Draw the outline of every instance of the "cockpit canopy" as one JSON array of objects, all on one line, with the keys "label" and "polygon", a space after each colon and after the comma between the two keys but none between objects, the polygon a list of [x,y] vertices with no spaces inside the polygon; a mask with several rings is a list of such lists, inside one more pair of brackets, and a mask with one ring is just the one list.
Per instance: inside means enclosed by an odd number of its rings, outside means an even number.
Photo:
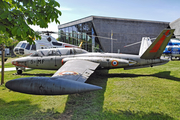
[{"label": "cockpit canopy", "polygon": [[80,54],[87,53],[87,51],[82,49],[76,48],[54,48],[50,49],[40,49],[36,51],[36,52],[31,55],[32,57],[43,56],[54,56],[69,55]]}]

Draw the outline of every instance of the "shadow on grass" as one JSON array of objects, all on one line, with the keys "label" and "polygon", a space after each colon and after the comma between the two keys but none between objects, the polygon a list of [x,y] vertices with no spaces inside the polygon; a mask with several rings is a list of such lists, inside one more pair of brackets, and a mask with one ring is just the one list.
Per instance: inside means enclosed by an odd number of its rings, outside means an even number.
[{"label": "shadow on grass", "polygon": [[124,78],[129,77],[134,77],[149,76],[161,78],[172,80],[176,81],[180,81],[180,78],[176,77],[170,75],[171,71],[163,71],[165,72],[161,72],[153,74],[147,75],[138,74],[134,74],[124,73],[116,74],[110,73],[112,74],[107,74],[108,79],[109,78],[118,77]]},{"label": "shadow on grass", "polygon": [[22,100],[7,102],[1,99],[0,100],[0,119],[17,119],[24,118],[24,116],[28,116],[28,114],[31,114],[38,109],[38,105],[31,105],[30,101],[28,100]]},{"label": "shadow on grass", "polygon": [[[89,92],[77,94],[68,95],[68,96],[65,108],[63,112],[64,113],[61,113],[55,112],[53,108],[46,111],[40,111],[38,107],[38,105],[31,105],[30,101],[27,100],[7,103],[0,99],[0,106],[4,104],[10,104],[9,109],[13,110],[11,114],[6,117],[8,119],[13,119],[13,117],[19,119],[20,117],[30,119],[58,119],[62,120],[67,119],[65,120],[74,119],[125,119],[123,120],[132,119],[136,120],[143,119],[147,120],[158,119],[168,120],[175,119],[164,113],[160,113],[152,112],[146,113],[142,111],[138,111],[122,110],[112,111],[104,110],[103,108],[104,102],[104,98],[106,90],[108,78],[119,77],[133,77],[150,76],[178,81],[180,81],[180,78],[174,77],[175,76],[170,76],[170,71],[159,72],[159,73],[149,75],[131,74],[126,73],[116,74],[108,74],[108,71],[100,71],[100,73],[98,73],[98,72],[94,74],[88,79],[87,83],[103,87],[103,90]],[[41,73],[35,74],[25,73],[22,75],[33,76],[31,75],[40,76],[52,76],[52,74],[47,74]],[[5,118],[6,113],[8,113],[9,110],[4,107],[0,107],[0,111],[4,111],[5,112],[0,113],[0,117],[2,114]],[[26,105],[22,107],[27,107],[27,110],[28,111],[22,111],[22,113],[16,113],[16,111],[18,111],[22,108],[21,104],[25,104]],[[33,112],[36,111],[38,112]]]},{"label": "shadow on grass", "polygon": [[[100,86],[104,89],[96,91],[82,93],[69,95],[67,99],[66,106],[64,112],[60,115],[60,119],[80,119],[78,120],[85,119],[89,118],[86,116],[92,116],[102,112],[102,108],[104,103],[104,94],[106,90],[107,78],[102,76],[108,73],[108,70],[102,70],[104,71],[99,71],[94,74],[93,73],[89,79],[88,79],[87,83],[95,85]],[[93,119],[97,119],[95,116]]]},{"label": "shadow on grass", "polygon": [[[50,76],[50,78],[53,74],[52,73],[48,73],[48,69],[47,71],[46,69],[47,73],[36,73],[36,75],[33,71],[33,73],[29,73],[31,71],[35,69],[27,69],[26,71],[21,74],[17,74],[15,73],[14,75],[29,76]],[[26,73],[27,71],[28,73]]]},{"label": "shadow on grass", "polygon": [[[132,119],[136,120],[143,119],[149,120],[156,119],[161,119],[166,120],[166,119],[170,120],[173,119],[173,118],[163,113],[157,113],[153,112],[149,113],[145,113],[142,111],[137,112],[131,111],[126,110],[128,111],[117,110],[117,112],[105,110],[103,109],[104,101],[105,98],[104,98],[107,85],[108,77],[107,78],[108,72],[103,72],[105,73],[96,73],[91,76],[87,82],[90,84],[92,84],[103,87],[103,90],[88,92],[84,93],[76,94],[69,95],[67,100],[65,109],[63,113],[59,115],[61,116],[58,118],[64,120],[74,119],[78,120],[83,119],[90,119],[88,120],[97,119],[104,119],[111,120],[118,119],[120,120],[125,119],[123,120]],[[119,78],[119,75],[115,74],[115,76],[118,76]],[[114,74],[112,76],[110,75],[112,77],[114,77]]]},{"label": "shadow on grass", "polygon": [[10,120],[22,120],[29,119],[27,120],[34,119],[32,120],[37,119],[44,119],[57,118],[56,116],[60,114],[61,113],[55,112],[54,108],[50,109],[45,110],[47,111],[42,111],[39,109],[39,105],[35,104],[36,105],[32,104],[31,103],[28,99],[26,100],[22,100],[7,102],[1,99],[0,100],[0,119],[3,120],[5,119]]},{"label": "shadow on grass", "polygon": [[23,73],[20,75],[27,76],[50,76],[50,77],[54,74],[50,74],[46,73],[48,74],[42,73],[33,74],[29,73]]}]

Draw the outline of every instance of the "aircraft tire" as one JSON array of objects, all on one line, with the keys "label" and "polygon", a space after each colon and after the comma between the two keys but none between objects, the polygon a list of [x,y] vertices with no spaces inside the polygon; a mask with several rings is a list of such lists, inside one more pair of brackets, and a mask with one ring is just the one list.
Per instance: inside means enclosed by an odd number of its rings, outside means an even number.
[{"label": "aircraft tire", "polygon": [[22,70],[17,70],[17,74],[22,74]]}]

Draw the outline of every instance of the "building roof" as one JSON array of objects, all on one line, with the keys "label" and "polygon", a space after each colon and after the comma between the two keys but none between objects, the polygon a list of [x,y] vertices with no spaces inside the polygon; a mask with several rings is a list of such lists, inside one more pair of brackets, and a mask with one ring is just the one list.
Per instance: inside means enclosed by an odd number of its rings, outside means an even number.
[{"label": "building roof", "polygon": [[88,22],[94,20],[92,19],[97,19],[112,20],[122,21],[126,21],[133,22],[131,21],[138,22],[144,22],[148,23],[146,22],[152,23],[165,24],[169,24],[169,22],[158,21],[146,20],[132,19],[122,18],[110,17],[98,16],[94,16],[93,15],[79,19],[66,23],[58,25],[58,28],[64,28],[70,26],[76,25],[82,23]]}]

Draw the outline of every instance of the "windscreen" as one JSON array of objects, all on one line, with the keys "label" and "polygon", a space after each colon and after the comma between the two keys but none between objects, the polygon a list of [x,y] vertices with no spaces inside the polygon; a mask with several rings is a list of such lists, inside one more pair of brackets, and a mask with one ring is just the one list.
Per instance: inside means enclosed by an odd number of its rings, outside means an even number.
[{"label": "windscreen", "polygon": [[36,50],[36,44],[33,44],[31,50]]},{"label": "windscreen", "polygon": [[19,42],[16,46],[16,47],[20,47],[22,43],[23,42]]},{"label": "windscreen", "polygon": [[23,43],[21,46],[21,48],[25,48],[26,44],[27,43]]},{"label": "windscreen", "polygon": [[28,43],[25,49],[30,50],[30,46],[32,46]]}]

